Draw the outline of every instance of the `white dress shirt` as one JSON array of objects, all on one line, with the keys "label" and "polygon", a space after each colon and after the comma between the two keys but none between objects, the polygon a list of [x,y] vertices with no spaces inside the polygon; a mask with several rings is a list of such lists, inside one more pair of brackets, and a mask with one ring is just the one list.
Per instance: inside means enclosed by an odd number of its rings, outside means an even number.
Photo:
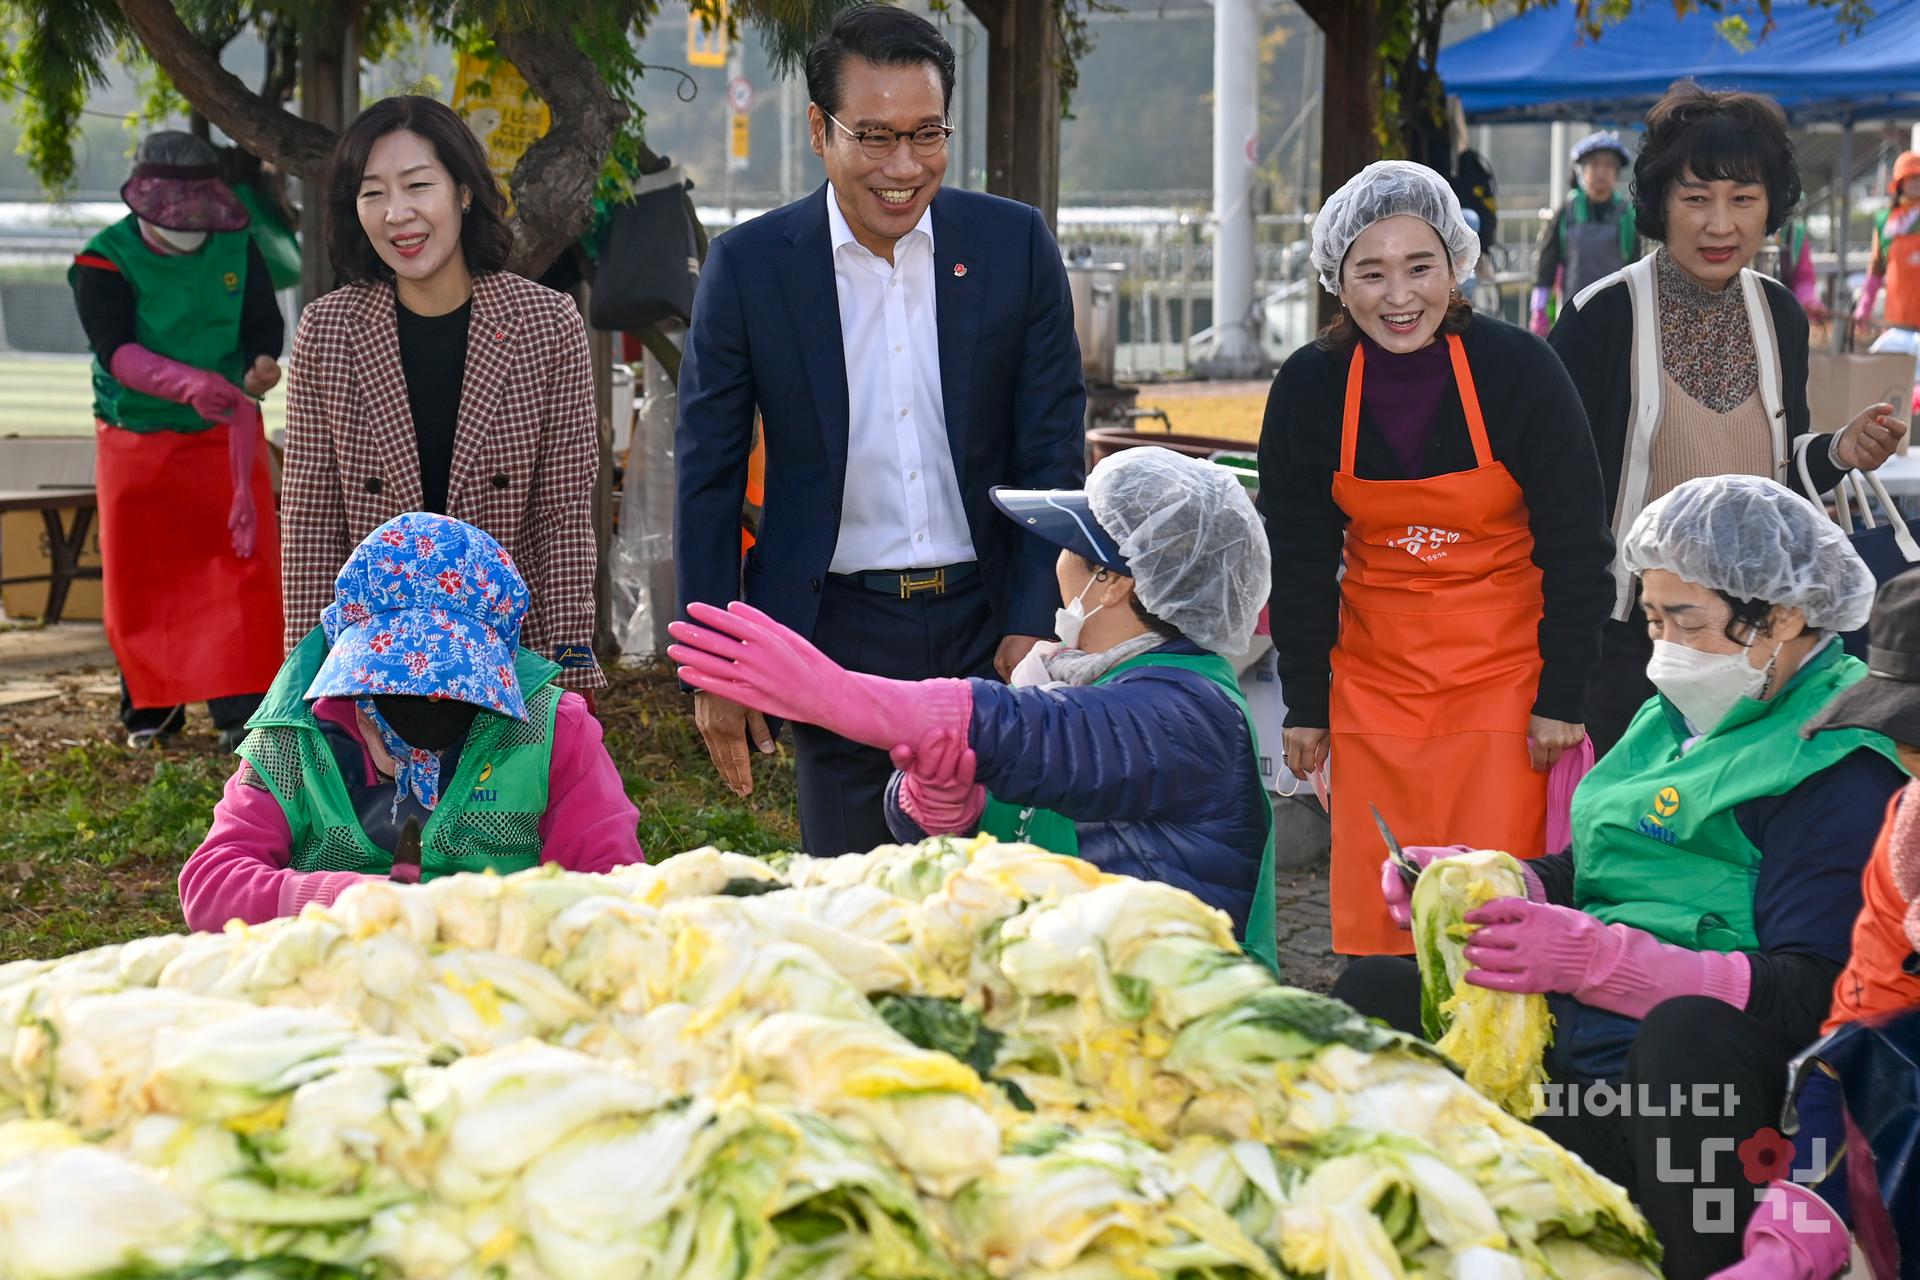
[{"label": "white dress shirt", "polygon": [[839,573],[943,566],[975,559],[944,420],[935,299],[935,264],[930,210],[895,244],[893,265],[857,243],[830,185],[826,193],[848,394],[849,430],[846,476],[837,542],[829,571]]}]

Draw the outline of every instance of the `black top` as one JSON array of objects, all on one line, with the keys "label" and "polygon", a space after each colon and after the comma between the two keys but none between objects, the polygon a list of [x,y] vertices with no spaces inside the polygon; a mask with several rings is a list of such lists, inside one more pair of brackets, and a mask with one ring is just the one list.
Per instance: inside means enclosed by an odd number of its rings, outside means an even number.
[{"label": "black top", "polygon": [[[1834,985],[1848,958],[1853,927],[1862,907],[1862,873],[1876,841],[1889,798],[1908,781],[1902,770],[1877,752],[1862,747],[1783,794],[1738,805],[1733,814],[1742,833],[1762,854],[1752,887],[1757,951],[1748,953],[1752,979],[1745,1011],[1801,1043],[1812,1043],[1828,1013]],[[1539,877],[1551,903],[1573,906],[1577,853],[1568,850],[1527,863]]]},{"label": "black top", "polygon": [[[1549,340],[1577,388],[1598,454],[1608,513],[1615,511],[1635,411],[1632,380],[1633,318],[1629,288],[1623,279],[1594,291],[1583,306],[1562,308]],[[1782,403],[1789,442],[1811,430],[1808,401],[1809,331],[1807,316],[1789,289],[1770,279],[1762,278],[1762,288],[1772,319],[1782,378]],[[1807,452],[1808,469],[1818,494],[1832,490],[1844,473],[1831,460],[1824,441]],[[1800,488],[1797,467],[1788,468],[1789,485]]]},{"label": "black top", "polygon": [[[93,352],[103,367],[109,367],[113,356],[120,346],[137,342],[136,301],[132,285],[120,271],[78,263],[72,277],[77,312]],[[274,293],[269,272],[256,244],[249,238],[240,328],[240,349],[246,369],[262,354],[277,360],[285,342],[284,322]]]},{"label": "black top", "polygon": [[445,315],[429,317],[418,316],[396,301],[396,316],[401,360],[415,434],[425,510],[444,515],[446,511],[457,419],[466,358],[472,299]]},{"label": "black top", "polygon": [[[1493,456],[1509,470],[1527,501],[1545,601],[1537,638],[1544,664],[1533,710],[1545,718],[1582,723],[1587,685],[1599,656],[1599,632],[1614,600],[1609,567],[1613,551],[1597,462],[1577,394],[1558,360],[1538,337],[1500,320],[1475,315],[1461,337],[1475,380]],[[1272,632],[1290,727],[1328,727],[1331,652],[1338,633],[1340,561],[1347,517],[1333,501],[1331,486],[1339,458],[1342,411],[1351,350],[1327,351],[1308,345],[1283,364],[1270,393],[1259,447],[1260,499],[1273,553]],[[1362,403],[1355,467],[1360,479],[1417,479],[1473,469],[1476,464],[1457,387],[1450,385],[1441,398],[1426,457],[1417,474],[1409,475]]]}]

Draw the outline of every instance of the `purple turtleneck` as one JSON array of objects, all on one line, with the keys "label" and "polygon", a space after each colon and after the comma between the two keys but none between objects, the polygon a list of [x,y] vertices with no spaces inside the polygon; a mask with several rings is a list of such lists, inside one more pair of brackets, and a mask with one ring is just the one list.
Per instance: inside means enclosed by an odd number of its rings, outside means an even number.
[{"label": "purple turtleneck", "polygon": [[1425,473],[1423,462],[1429,451],[1436,414],[1443,396],[1453,381],[1450,355],[1444,338],[1438,337],[1427,346],[1408,354],[1389,353],[1363,334],[1360,339],[1366,349],[1362,394],[1367,415],[1392,448],[1408,478],[1422,478]]}]

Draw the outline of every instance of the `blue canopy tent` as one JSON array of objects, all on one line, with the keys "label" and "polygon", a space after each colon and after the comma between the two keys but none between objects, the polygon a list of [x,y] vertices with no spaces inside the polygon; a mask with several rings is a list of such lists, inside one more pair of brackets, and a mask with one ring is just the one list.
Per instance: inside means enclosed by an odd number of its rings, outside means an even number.
[{"label": "blue canopy tent", "polygon": [[[1754,3],[1729,3],[1724,13],[1698,11],[1680,18],[1664,0],[1642,0],[1628,17],[1605,26],[1597,39],[1585,35],[1570,3],[1532,11],[1443,50],[1437,68],[1450,94],[1458,95],[1469,121],[1476,123],[1564,120],[1636,122],[1676,79],[1691,77],[1710,88],[1751,90],[1775,98],[1797,123],[1920,115],[1920,0],[1876,0],[1876,14],[1856,33],[1838,23],[1835,8],[1796,0],[1774,0],[1772,30],[1760,38],[1765,21]],[[1731,15],[1745,18],[1753,38],[1744,51],[1720,32],[1719,20]]]}]

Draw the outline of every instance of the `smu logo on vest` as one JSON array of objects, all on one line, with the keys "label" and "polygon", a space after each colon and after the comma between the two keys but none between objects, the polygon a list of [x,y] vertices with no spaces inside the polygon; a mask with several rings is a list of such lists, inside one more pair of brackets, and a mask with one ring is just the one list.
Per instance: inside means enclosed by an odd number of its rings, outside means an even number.
[{"label": "smu logo on vest", "polygon": [[483,766],[470,793],[468,804],[485,804],[497,802],[498,797],[497,789],[485,787],[493,772],[493,765],[489,762]]},{"label": "smu logo on vest", "polygon": [[1676,788],[1669,786],[1659,790],[1653,800],[1653,812],[1643,816],[1637,828],[1640,834],[1669,845],[1675,844],[1678,839],[1665,822],[1677,814],[1681,806],[1681,798]]},{"label": "smu logo on vest", "polygon": [[1403,550],[1425,563],[1431,563],[1447,555],[1446,547],[1459,541],[1461,536],[1458,532],[1427,526],[1409,525],[1404,536],[1388,540],[1386,545]]}]

